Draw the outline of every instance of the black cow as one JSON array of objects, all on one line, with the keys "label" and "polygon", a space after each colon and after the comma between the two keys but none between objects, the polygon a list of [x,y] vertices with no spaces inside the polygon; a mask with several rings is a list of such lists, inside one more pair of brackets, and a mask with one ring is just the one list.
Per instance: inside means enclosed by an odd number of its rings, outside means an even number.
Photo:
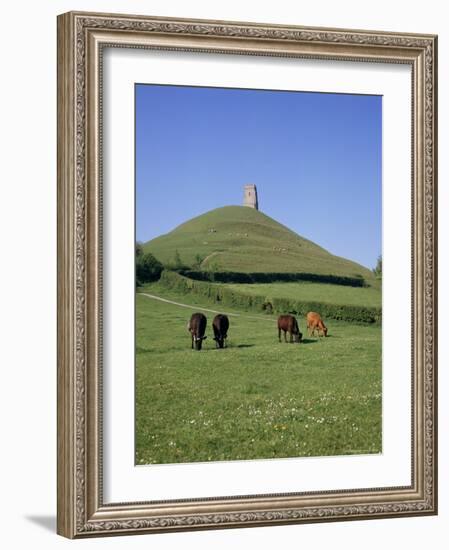
[{"label": "black cow", "polygon": [[202,341],[208,337],[204,335],[205,333],[207,323],[207,319],[205,315],[201,313],[193,313],[187,327],[191,334],[192,342],[191,348],[197,350],[201,350],[202,346]]},{"label": "black cow", "polygon": [[285,332],[284,333],[284,339],[286,343],[287,341],[286,335],[288,331],[290,335],[290,343],[299,343],[302,338],[302,334],[299,330],[298,324],[296,318],[292,315],[281,315],[278,319],[278,334],[279,342],[281,342],[281,331]]},{"label": "black cow", "polygon": [[219,314],[214,317],[213,322],[214,339],[216,343],[216,348],[225,348],[225,341],[227,337],[227,333],[229,328],[229,320],[227,316],[223,314]]}]

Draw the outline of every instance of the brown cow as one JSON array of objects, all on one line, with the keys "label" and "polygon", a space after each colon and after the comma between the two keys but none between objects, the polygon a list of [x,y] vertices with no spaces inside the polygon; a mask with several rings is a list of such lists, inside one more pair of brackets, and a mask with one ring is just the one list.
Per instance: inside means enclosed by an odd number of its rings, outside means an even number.
[{"label": "brown cow", "polygon": [[217,314],[213,320],[213,325],[214,339],[216,343],[216,348],[225,348],[225,341],[227,337],[227,332],[229,328],[229,320],[227,316],[223,314]]},{"label": "brown cow", "polygon": [[187,327],[191,334],[192,342],[191,349],[201,350],[202,346],[202,341],[208,337],[204,336],[206,328],[207,323],[207,319],[205,315],[201,313],[193,313]]},{"label": "brown cow", "polygon": [[313,336],[316,329],[318,332],[318,336],[320,336],[320,330],[325,338],[326,337],[328,330],[319,314],[315,312],[309,312],[307,315],[307,327],[309,336]]},{"label": "brown cow", "polygon": [[281,342],[281,331],[285,332],[284,333],[284,339],[286,343],[287,341],[286,335],[288,331],[290,335],[290,343],[299,343],[302,338],[302,334],[299,330],[298,324],[296,318],[292,315],[281,315],[278,319],[278,334],[279,342]]}]

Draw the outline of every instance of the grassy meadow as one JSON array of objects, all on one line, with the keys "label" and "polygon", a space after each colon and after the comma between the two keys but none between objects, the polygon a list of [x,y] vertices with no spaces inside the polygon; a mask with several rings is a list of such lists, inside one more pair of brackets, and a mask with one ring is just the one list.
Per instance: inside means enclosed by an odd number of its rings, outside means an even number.
[{"label": "grassy meadow", "polygon": [[[136,297],[136,464],[144,464],[377,453],[381,452],[381,327],[377,325],[355,325],[329,320],[329,338],[307,338],[304,319],[297,319],[305,338],[301,345],[278,343],[275,316],[252,314],[226,308],[222,312],[229,313],[230,325],[227,349],[215,350],[211,326],[214,313],[205,310],[218,308],[200,297],[173,293],[155,282],[140,289]],[[200,352],[191,350],[187,322],[194,311],[203,311],[208,318],[207,337]],[[192,308],[154,300],[141,293],[146,293],[184,304],[191,304]],[[273,291],[290,283],[268,286]]]},{"label": "grassy meadow", "polygon": [[379,281],[376,286],[362,287],[354,287],[332,284],[323,284],[306,281],[302,282],[277,282],[266,284],[236,284],[230,283],[226,286],[247,294],[258,295],[264,295],[271,300],[274,298],[286,298],[298,300],[317,301],[324,303],[370,307],[381,307],[381,291]]}]

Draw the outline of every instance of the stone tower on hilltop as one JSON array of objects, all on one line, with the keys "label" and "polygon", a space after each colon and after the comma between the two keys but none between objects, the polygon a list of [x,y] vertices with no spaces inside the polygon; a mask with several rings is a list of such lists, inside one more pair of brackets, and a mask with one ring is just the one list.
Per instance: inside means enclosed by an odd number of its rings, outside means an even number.
[{"label": "stone tower on hilltop", "polygon": [[244,187],[244,196],[243,205],[258,210],[258,202],[257,189],[255,184],[246,184]]}]

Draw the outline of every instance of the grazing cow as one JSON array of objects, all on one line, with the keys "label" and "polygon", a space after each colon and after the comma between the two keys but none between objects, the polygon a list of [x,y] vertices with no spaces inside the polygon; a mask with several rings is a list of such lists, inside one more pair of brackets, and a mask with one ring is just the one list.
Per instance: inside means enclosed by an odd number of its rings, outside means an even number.
[{"label": "grazing cow", "polygon": [[213,322],[214,339],[216,343],[216,348],[225,348],[225,341],[227,337],[227,332],[229,328],[229,320],[227,316],[223,314],[219,314],[214,317]]},{"label": "grazing cow", "polygon": [[187,327],[191,334],[192,342],[191,348],[197,350],[201,350],[202,346],[202,341],[208,337],[204,335],[206,329],[207,319],[205,315],[201,313],[193,313]]},{"label": "grazing cow", "polygon": [[296,318],[292,315],[281,315],[278,319],[278,334],[279,342],[281,342],[281,331],[285,332],[284,333],[284,339],[286,343],[287,341],[286,335],[288,331],[290,335],[290,343],[300,343],[302,338],[302,334],[299,330],[298,324]]},{"label": "grazing cow", "polygon": [[320,337],[320,330],[325,338],[326,337],[328,330],[319,314],[315,312],[309,312],[307,315],[307,327],[309,336],[313,336],[316,329]]}]

